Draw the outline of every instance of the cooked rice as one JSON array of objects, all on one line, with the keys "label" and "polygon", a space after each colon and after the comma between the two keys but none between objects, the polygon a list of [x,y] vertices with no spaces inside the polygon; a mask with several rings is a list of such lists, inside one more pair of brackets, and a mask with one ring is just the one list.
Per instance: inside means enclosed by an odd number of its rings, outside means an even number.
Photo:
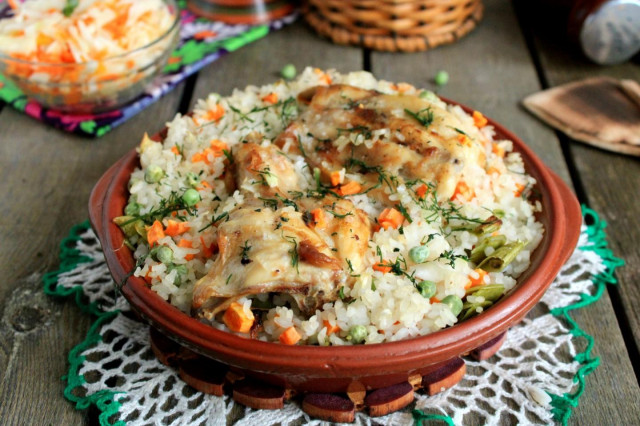
[{"label": "cooked rice", "polygon": [[[379,81],[367,72],[355,72],[343,75],[333,71],[323,72],[308,68],[295,80],[290,82],[281,81],[261,87],[249,86],[225,98],[213,93],[197,103],[192,116],[178,116],[168,124],[168,134],[162,143],[143,142],[140,149],[141,168],[133,172],[129,186],[132,199],[141,205],[141,215],[154,210],[174,193],[182,193],[188,188],[184,179],[190,172],[199,176],[202,188],[196,214],[186,217],[190,230],[178,237],[166,237],[158,242],[174,250],[174,265],[186,265],[186,271],[176,283],[180,273],[146,255],[149,250],[146,244],[138,244],[134,256],[143,262],[134,274],[148,280],[153,291],[185,312],[190,312],[193,284],[211,268],[216,255],[207,258],[201,254],[216,242],[216,226],[207,227],[214,218],[243,204],[245,197],[238,191],[227,195],[222,179],[225,157],[208,154],[206,161],[191,162],[192,157],[209,147],[211,140],[224,141],[231,151],[252,131],[264,135],[263,144],[269,144],[295,115],[283,117],[282,107],[266,107],[263,97],[274,92],[280,100],[294,98],[304,89],[329,82],[348,84],[385,93],[398,93],[398,86],[386,81]],[[294,326],[301,336],[301,343],[325,345],[350,345],[349,330],[356,325],[366,326],[366,344],[393,341],[423,335],[455,324],[457,320],[448,305],[437,302],[449,294],[464,298],[469,279],[479,277],[465,257],[480,238],[467,230],[452,232],[452,228],[464,223],[458,220],[451,220],[442,229],[442,217],[426,221],[424,211],[415,201],[409,188],[402,184],[389,197],[403,204],[414,221],[398,229],[383,229],[372,234],[366,260],[372,265],[382,259],[409,258],[409,250],[432,236],[428,244],[430,254],[427,262],[416,265],[409,263],[407,273],[418,280],[430,280],[437,283],[437,292],[431,300],[422,297],[409,277],[369,269],[358,277],[351,288],[344,287],[344,298],[326,304],[309,318],[304,318],[286,297],[276,296],[275,301],[283,304],[267,312],[259,339],[274,342],[287,327]],[[494,132],[490,125],[478,130],[473,124],[473,119],[458,106],[449,106],[436,99],[435,104],[458,116],[466,134],[493,142],[507,152],[504,159],[491,151],[491,143],[486,143],[487,166],[499,168],[501,173],[489,174],[481,167],[469,168],[465,180],[474,182],[475,198],[463,204],[455,200],[460,215],[485,220],[497,209],[505,213],[500,231],[509,241],[523,240],[528,244],[504,271],[488,273],[484,283],[503,284],[507,291],[515,286],[517,276],[529,267],[531,253],[542,239],[543,227],[534,217],[541,205],[517,194],[519,188],[525,188],[526,196],[536,181],[526,174],[520,154],[512,151],[512,142],[504,140],[493,141]],[[365,194],[350,197],[354,204],[368,214],[372,220],[379,215],[384,207]],[[302,155],[288,154],[294,164],[304,190],[315,181]],[[355,133],[341,137],[343,144],[371,144],[374,139],[388,137],[389,129],[372,132],[372,140],[354,139]],[[164,169],[164,176],[159,183],[149,184],[144,179],[145,169],[152,165]],[[248,311],[253,301],[250,297],[239,300]],[[358,175],[350,175],[343,170],[340,179],[357,180]],[[181,238],[189,241],[192,248],[179,247],[177,243]],[[339,327],[339,332],[329,333],[326,325]],[[255,185],[246,185],[242,191],[255,192]],[[410,86],[404,93],[416,94],[420,91]],[[484,298],[471,296],[468,302],[482,302]],[[225,330],[225,325],[214,320],[211,325]],[[217,118],[221,106],[226,113]]]}]

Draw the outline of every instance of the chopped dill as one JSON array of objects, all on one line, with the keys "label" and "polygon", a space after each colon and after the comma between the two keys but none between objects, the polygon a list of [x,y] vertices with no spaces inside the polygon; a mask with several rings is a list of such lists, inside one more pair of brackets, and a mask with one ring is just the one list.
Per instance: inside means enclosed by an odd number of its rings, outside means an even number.
[{"label": "chopped dill", "polygon": [[405,108],[404,111],[410,116],[420,123],[423,127],[428,128],[432,123],[434,119],[434,115],[431,107],[427,107],[427,108],[414,112]]},{"label": "chopped dill", "polygon": [[212,218],[212,220],[209,224],[198,230],[198,232],[201,232],[216,224],[217,223],[226,218],[228,221],[228,212],[223,212],[223,213],[216,217]]}]

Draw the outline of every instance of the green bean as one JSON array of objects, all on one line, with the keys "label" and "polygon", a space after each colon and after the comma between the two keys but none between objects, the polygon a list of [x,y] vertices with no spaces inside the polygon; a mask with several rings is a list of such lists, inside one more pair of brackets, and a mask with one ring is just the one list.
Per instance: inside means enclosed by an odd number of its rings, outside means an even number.
[{"label": "green bean", "polygon": [[467,303],[463,304],[463,312],[461,316],[458,317],[460,321],[466,320],[474,316],[479,314],[476,308],[481,307],[483,312],[487,308],[493,305],[493,302],[489,301],[483,301],[485,302]]},{"label": "green bean", "polygon": [[486,248],[491,247],[496,249],[502,246],[506,243],[506,237],[503,235],[497,235],[488,237],[479,242],[471,251],[470,256],[470,261],[476,264],[480,263],[486,256],[485,253]]},{"label": "green bean", "polygon": [[499,230],[502,224],[502,220],[495,216],[491,216],[481,224],[474,228],[473,233],[477,235],[482,235],[491,234]]},{"label": "green bean", "polygon": [[357,325],[350,328],[348,337],[346,338],[353,343],[358,344],[364,342],[368,334],[366,327],[362,325]]},{"label": "green bean", "polygon": [[136,219],[132,216],[124,215],[126,216],[121,216],[113,218],[113,222],[118,225],[125,235],[129,238],[137,235],[135,225]]},{"label": "green bean", "polygon": [[136,221],[135,220],[134,225],[137,234],[141,237],[146,241],[147,239],[147,232],[145,224],[143,220],[140,219]]},{"label": "green bean", "polygon": [[466,296],[482,297],[486,300],[494,302],[498,300],[504,293],[504,285],[500,284],[489,284],[485,285],[472,287],[466,291]]},{"label": "green bean", "polygon": [[499,272],[503,270],[512,262],[520,251],[526,246],[526,242],[518,240],[517,241],[503,245],[481,262],[478,267],[488,272]]}]

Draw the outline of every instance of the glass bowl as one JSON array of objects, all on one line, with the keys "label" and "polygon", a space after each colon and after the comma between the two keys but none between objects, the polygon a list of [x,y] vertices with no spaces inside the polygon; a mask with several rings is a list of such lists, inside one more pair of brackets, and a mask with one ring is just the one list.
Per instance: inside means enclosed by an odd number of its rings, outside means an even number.
[{"label": "glass bowl", "polygon": [[[29,98],[36,101],[44,107],[70,113],[97,113],[115,109],[131,101],[141,94],[150,82],[164,67],[179,38],[180,20],[180,11],[175,0],[163,0],[167,5],[172,16],[172,22],[169,29],[152,42],[128,52],[101,60],[97,60],[78,63],[55,63],[37,62],[15,58],[0,51],[0,72]],[[11,10],[6,1],[0,1],[0,19],[7,19],[11,14]],[[99,67],[110,71],[98,78],[94,74]]]}]

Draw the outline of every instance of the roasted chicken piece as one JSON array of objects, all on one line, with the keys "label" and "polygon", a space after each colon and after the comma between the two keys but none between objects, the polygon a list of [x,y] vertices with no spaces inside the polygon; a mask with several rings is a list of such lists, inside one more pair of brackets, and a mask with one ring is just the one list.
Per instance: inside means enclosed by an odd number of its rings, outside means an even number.
[{"label": "roasted chicken piece", "polygon": [[[257,197],[248,196],[244,204],[229,213],[229,220],[219,225],[217,230],[218,256],[206,276],[199,280],[194,287],[192,307],[202,316],[210,319],[240,297],[263,293],[289,294],[302,313],[310,315],[325,303],[336,300],[340,287],[353,283],[353,275],[359,274],[365,267],[365,255],[370,234],[370,223],[365,213],[356,208],[351,201],[330,196],[322,199],[301,197],[285,208],[281,200],[289,198],[289,192],[299,190],[293,164],[272,145],[266,147],[249,143],[240,146],[234,155],[237,185],[247,196],[249,191]],[[312,210],[323,217],[316,223],[313,219]],[[266,200],[276,195],[280,197]]]},{"label": "roasted chicken piece", "polygon": [[[485,161],[484,147],[482,142],[471,137],[461,130],[463,126],[455,116],[432,103],[413,95],[390,95],[345,85],[319,86],[301,94],[300,99],[308,104],[308,109],[283,132],[275,142],[281,147],[285,140],[309,134],[313,136],[312,146],[303,147],[306,151],[315,153],[307,159],[311,167],[319,167],[326,179],[332,171],[354,167],[354,159],[360,164],[365,164],[369,170],[378,166],[387,173],[401,177],[406,180],[419,179],[434,183],[441,198],[446,200],[452,195],[465,167],[474,164],[483,166]],[[296,144],[290,144],[293,150],[299,149]]]},{"label": "roasted chicken piece", "polygon": [[346,283],[348,275],[344,270],[342,262],[323,239],[306,225],[300,212],[290,211],[276,211],[266,208],[258,209],[243,207],[231,212],[229,220],[221,225],[218,230],[219,255],[209,273],[195,284],[193,299],[193,308],[200,310],[203,316],[210,318],[234,301],[243,296],[260,293],[291,293],[302,312],[310,313],[327,301],[335,300],[338,288]]},{"label": "roasted chicken piece", "polygon": [[239,146],[234,155],[234,163],[236,170],[236,183],[238,188],[248,185],[252,192],[258,193],[263,196],[271,196],[278,194],[284,197],[288,197],[288,192],[298,190],[298,177],[290,160],[274,145],[262,146],[255,143],[246,143]]}]

